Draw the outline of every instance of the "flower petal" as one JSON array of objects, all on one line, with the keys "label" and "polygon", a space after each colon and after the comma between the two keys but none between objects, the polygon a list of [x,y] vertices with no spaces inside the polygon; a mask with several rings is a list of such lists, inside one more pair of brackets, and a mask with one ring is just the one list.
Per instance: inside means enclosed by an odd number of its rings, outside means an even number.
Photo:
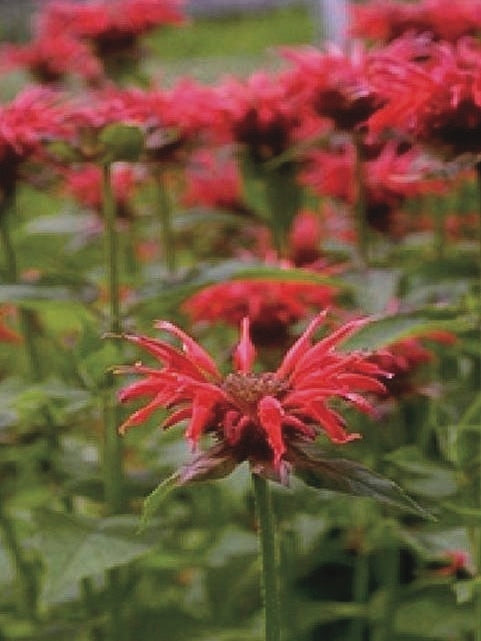
[{"label": "flower petal", "polygon": [[250,338],[249,327],[249,317],[243,317],[241,324],[241,336],[240,341],[237,346],[234,353],[234,364],[237,370],[242,373],[250,373],[256,355],[256,351]]},{"label": "flower petal", "polygon": [[208,373],[218,380],[221,376],[216,364],[207,352],[195,341],[179,328],[175,325],[167,321],[157,321],[154,325],[155,328],[163,330],[173,334],[181,340],[183,345],[183,349],[188,358],[201,370]]},{"label": "flower petal", "polygon": [[279,468],[282,456],[286,450],[282,435],[282,421],[285,413],[281,405],[278,400],[271,396],[265,396],[258,404],[258,414],[260,422],[266,433],[269,444],[274,454],[274,467]]},{"label": "flower petal", "polygon": [[325,310],[314,318],[300,337],[287,352],[283,360],[276,373],[276,376],[280,378],[285,378],[289,376],[299,360],[311,347],[311,339],[316,330],[323,322],[327,314],[327,310]]}]

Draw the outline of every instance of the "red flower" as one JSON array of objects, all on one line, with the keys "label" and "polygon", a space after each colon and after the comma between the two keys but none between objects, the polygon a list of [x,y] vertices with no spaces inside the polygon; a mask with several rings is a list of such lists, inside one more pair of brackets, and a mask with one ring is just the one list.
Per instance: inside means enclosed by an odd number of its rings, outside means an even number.
[{"label": "red flower", "polygon": [[72,37],[67,35],[58,34],[54,39],[50,35],[40,36],[25,45],[6,45],[1,52],[1,63],[8,69],[21,67],[28,70],[38,82],[53,83],[63,80],[68,74],[75,74],[90,82],[97,82],[102,76],[102,66],[90,50],[87,45]]},{"label": "red flower", "polygon": [[429,32],[437,39],[453,42],[466,35],[477,35],[481,30],[481,2],[477,0],[426,0],[417,3],[395,2],[391,0],[371,0],[371,2],[352,6],[352,34],[386,43],[409,32],[421,34]]},{"label": "red flower", "polygon": [[432,351],[423,345],[423,340],[446,345],[451,345],[457,341],[457,337],[450,332],[442,330],[437,330],[426,333],[422,336],[405,338],[390,344],[385,351],[380,351],[372,356],[372,360],[382,368],[394,374],[392,380],[388,381],[386,385],[388,395],[398,397],[422,391],[421,387],[414,377],[421,366],[433,360],[435,356]]},{"label": "red flower", "polygon": [[184,308],[194,321],[223,322],[237,327],[244,317],[249,317],[252,340],[256,346],[285,346],[289,339],[289,331],[292,325],[306,317],[313,311],[319,311],[332,303],[335,293],[331,286],[309,282],[270,280],[238,280],[212,285],[196,293],[184,303]]},{"label": "red flower", "polygon": [[336,346],[366,323],[365,319],[352,321],[313,345],[310,340],[326,316],[322,312],[310,324],[304,333],[288,351],[275,372],[256,373],[252,371],[256,353],[249,336],[249,319],[242,319],[241,339],[234,353],[235,371],[223,377],[212,359],[198,344],[175,325],[164,321],[156,323],[156,327],[182,340],[182,352],[167,342],[143,336],[125,335],[126,339],[146,350],[162,363],[162,369],[157,369],[138,363],[132,366],[118,368],[117,373],[132,373],[144,377],[122,389],[119,396],[121,402],[147,397],[148,403],[132,414],[120,428],[121,433],[144,422],[159,408],[167,408],[170,414],[161,427],[167,428],[187,419],[186,439],[196,448],[203,434],[210,433],[220,442],[214,456],[222,458],[222,469],[215,472],[217,476],[226,474],[238,463],[247,459],[256,472],[285,481],[291,466],[296,464],[296,441],[312,442],[321,431],[334,443],[342,444],[361,437],[356,433],[347,433],[342,416],[328,406],[334,398],[346,401],[362,412],[372,415],[374,410],[361,393],[382,391],[384,387],[378,379],[384,372],[359,352],[337,353]]},{"label": "red flower", "polygon": [[223,209],[241,213],[246,213],[246,206],[242,204],[241,182],[237,164],[226,149],[217,154],[207,149],[202,149],[193,153],[185,170],[186,188],[182,198],[184,204],[188,206],[202,206]]},{"label": "red flower", "polygon": [[313,47],[308,47],[286,50],[285,56],[295,65],[293,69],[285,73],[284,80],[294,113],[301,108],[306,111],[308,106],[320,117],[330,118],[338,129],[350,131],[362,123],[380,107],[382,102],[367,74],[368,56],[358,47],[348,56],[333,46],[326,51],[322,51]]},{"label": "red flower", "polygon": [[285,75],[272,76],[260,71],[253,74],[246,80],[229,79],[216,88],[218,116],[211,124],[219,133],[219,137],[225,137],[244,146],[252,160],[259,162],[265,161],[277,156],[291,147],[294,143],[314,135],[321,130],[326,128],[326,124],[312,113],[308,113],[298,101],[294,103],[291,83]]},{"label": "red flower", "polygon": [[[65,190],[76,198],[78,202],[100,213],[102,208],[102,172],[98,166],[86,164],[84,166],[65,172],[66,181]],[[135,188],[142,179],[142,175],[138,168],[128,164],[114,163],[112,174],[112,186],[117,205],[119,217],[131,218],[129,202],[133,195]]]},{"label": "red flower", "polygon": [[[385,144],[378,144],[373,158],[364,161],[363,166],[364,195],[367,221],[373,228],[397,238],[407,230],[399,210],[407,198],[431,192],[440,193],[445,187],[444,182],[430,177],[429,173],[436,169],[435,163],[415,147],[404,149],[395,142],[391,141]],[[352,145],[344,145],[337,151],[314,151],[308,155],[305,169],[301,177],[302,182],[311,187],[322,196],[328,195],[341,200],[352,206],[356,200],[355,177],[355,151]]]},{"label": "red flower", "polygon": [[42,151],[42,143],[63,133],[63,109],[59,104],[59,94],[47,89],[33,86],[23,90],[9,103],[0,106],[0,201],[11,196],[15,188],[16,182],[19,177],[20,168],[23,162],[40,155]]},{"label": "red flower", "polygon": [[[462,38],[454,46],[447,43],[428,43],[410,39],[394,43],[378,56],[372,67],[372,80],[387,99],[387,104],[369,119],[369,130],[376,135],[384,129],[398,129],[406,131],[422,142],[438,148],[447,156],[454,157],[463,153],[479,153],[481,148],[481,47],[474,41]],[[423,50],[420,62],[415,56],[421,46]],[[404,47],[405,57],[401,55]]]},{"label": "red flower", "polygon": [[134,47],[139,36],[160,26],[168,24],[178,24],[185,20],[181,12],[182,0],[120,0],[114,4],[107,0],[92,0],[82,3],[65,2],[61,0],[49,3],[38,17],[38,32],[52,38],[65,34],[90,41],[94,46],[97,54],[103,59],[110,55]]}]

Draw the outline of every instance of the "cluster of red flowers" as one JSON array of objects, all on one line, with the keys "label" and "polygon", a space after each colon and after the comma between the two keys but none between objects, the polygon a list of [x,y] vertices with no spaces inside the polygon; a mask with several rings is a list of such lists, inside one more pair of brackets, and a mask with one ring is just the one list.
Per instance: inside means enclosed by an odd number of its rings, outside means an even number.
[{"label": "cluster of red flowers", "polygon": [[[289,437],[313,439],[319,423],[334,442],[349,441],[340,417],[326,404],[330,397],[342,398],[368,414],[372,407],[358,392],[397,393],[395,386],[383,385],[377,379],[389,370],[403,380],[431,355],[415,338],[393,345],[389,356],[341,355],[333,351],[334,345],[361,325],[353,322],[311,348],[310,339],[321,321],[320,311],[339,303],[338,289],[321,278],[343,268],[343,263],[326,266],[322,244],[328,240],[352,242],[354,223],[336,209],[336,200],[343,200],[342,212],[351,211],[361,195],[369,225],[398,238],[410,228],[400,223],[399,212],[407,199],[440,190],[439,167],[419,144],[442,148],[451,157],[481,150],[481,47],[470,38],[477,13],[459,5],[457,24],[443,25],[453,35],[447,39],[432,18],[441,0],[426,0],[422,4],[391,8],[410,18],[389,18],[391,30],[381,37],[391,44],[370,51],[357,44],[348,55],[334,47],[289,49],[283,55],[289,66],[275,73],[257,71],[244,80],[229,78],[212,87],[184,79],[170,88],[120,88],[110,83],[75,95],[31,87],[0,108],[0,184],[4,198],[12,195],[25,163],[43,153],[64,180],[64,190],[90,209],[101,209],[101,163],[113,161],[112,184],[120,214],[131,219],[130,196],[146,174],[154,181],[174,173],[179,189],[178,203],[227,209],[245,218],[245,228],[258,237],[256,259],[277,272],[276,276],[222,282],[197,291],[181,308],[194,323],[242,325],[242,340],[236,352],[236,371],[224,380],[210,358],[179,329],[164,322],[159,326],[183,340],[185,355],[161,341],[128,335],[128,339],[159,357],[166,365],[159,372],[139,365],[128,370],[148,378],[125,389],[123,401],[146,394],[152,401],[130,418],[125,427],[144,421],[156,407],[177,407],[168,425],[189,417],[188,438],[195,444],[202,432],[213,432],[227,444],[234,459],[270,465],[278,477],[285,475],[284,464],[294,464]],[[103,0],[82,3],[54,2],[47,5],[38,19],[36,39],[27,47],[5,50],[6,59],[27,65],[40,81],[58,81],[72,69],[98,85],[107,56],[135,46],[140,35],[161,24],[177,24],[183,19],[179,0],[122,0],[114,6]],[[296,325],[315,315],[316,320],[288,352],[278,371],[260,375],[251,371],[254,348],[291,346]],[[333,199],[307,212],[298,196],[307,184],[316,197]],[[429,22],[431,35],[405,35],[406,28],[424,32],[423,20]],[[282,272],[295,266],[305,271],[284,280]],[[359,7],[357,29],[361,33],[361,20],[373,7]],[[119,142],[105,134],[119,124]],[[249,252],[239,243],[235,250],[242,256]],[[274,236],[282,225],[283,242]],[[134,130],[132,146],[126,137]]]}]

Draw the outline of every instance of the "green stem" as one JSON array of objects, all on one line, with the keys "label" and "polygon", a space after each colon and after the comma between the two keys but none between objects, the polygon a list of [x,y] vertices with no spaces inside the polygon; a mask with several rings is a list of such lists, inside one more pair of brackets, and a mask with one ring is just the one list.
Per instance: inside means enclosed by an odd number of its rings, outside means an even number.
[{"label": "green stem", "polygon": [[2,501],[0,501],[0,528],[6,549],[10,554],[12,560],[17,570],[18,583],[20,588],[21,602],[20,607],[21,611],[31,619],[36,621],[37,615],[37,585],[35,573],[33,566],[26,560],[21,546],[17,538],[15,530],[10,520],[4,511]]},{"label": "green stem", "polygon": [[[35,338],[36,328],[36,319],[34,311],[20,308],[19,312],[21,329],[24,340],[25,350],[29,368],[31,382],[38,383],[43,379],[43,375],[40,356],[39,355]],[[14,213],[15,203],[15,196],[12,196],[0,211],[0,232],[5,258],[5,269],[8,281],[13,284],[18,282],[18,270],[15,250],[11,238],[8,218]],[[49,410],[46,406],[42,411],[47,428],[47,441],[52,448],[56,449],[58,445],[58,438],[54,420]]]},{"label": "green stem", "polygon": [[[103,464],[105,500],[108,514],[113,515],[122,513],[124,505],[124,482],[121,439],[118,433],[119,418],[115,393],[113,376],[109,372],[107,386],[103,394],[104,439],[103,454]],[[117,334],[121,332],[120,295],[119,260],[118,240],[116,225],[116,207],[111,185],[111,167],[108,163],[103,168],[103,208],[105,227],[106,264],[108,276],[108,288],[110,308],[109,327],[111,332]],[[109,614],[107,634],[109,641],[122,641],[124,633],[121,611],[122,613],[121,594],[117,570],[112,570],[106,573],[108,608]]]},{"label": "green stem", "polygon": [[[357,554],[354,567],[353,588],[353,598],[354,602],[361,605],[366,603],[368,599],[369,587],[369,564],[367,555],[361,548]],[[364,637],[365,621],[363,618],[355,618],[351,624],[351,632],[349,637],[350,641],[362,641]]]},{"label": "green stem", "polygon": [[366,210],[367,210],[366,190],[362,152],[362,135],[355,132],[353,140],[355,151],[355,157],[354,176],[356,191],[356,199],[354,208],[357,238],[358,255],[361,269],[366,270],[369,265],[369,233]]},{"label": "green stem", "polygon": [[265,614],[265,641],[280,641],[281,637],[280,598],[278,567],[278,552],[275,533],[275,523],[268,481],[256,474],[252,475],[259,527],[260,548],[262,560],[262,580]]},{"label": "green stem", "polygon": [[106,235],[106,259],[108,274],[108,288],[110,307],[110,330],[114,333],[118,333],[121,331],[120,308],[119,269],[119,262],[118,239],[116,225],[116,206],[111,183],[111,165],[106,163],[103,167],[103,210]]},{"label": "green stem", "polygon": [[173,274],[176,269],[176,258],[174,236],[172,225],[172,209],[168,191],[166,187],[164,174],[160,169],[157,174],[158,194],[158,211],[161,230],[161,237],[162,249],[165,266],[169,274]]},{"label": "green stem", "polygon": [[15,283],[17,280],[17,266],[15,253],[11,239],[8,219],[10,212],[10,206],[8,205],[0,209],[0,231],[4,253],[5,259],[5,269],[7,280],[11,283]]}]

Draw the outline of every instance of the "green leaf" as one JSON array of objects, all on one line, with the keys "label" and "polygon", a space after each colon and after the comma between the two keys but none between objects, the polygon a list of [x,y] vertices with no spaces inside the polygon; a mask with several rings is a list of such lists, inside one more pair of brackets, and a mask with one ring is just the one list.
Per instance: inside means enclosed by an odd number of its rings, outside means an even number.
[{"label": "green leaf", "polygon": [[373,350],[382,348],[394,342],[408,337],[425,335],[430,332],[438,330],[444,330],[458,332],[466,329],[466,322],[458,319],[444,320],[434,320],[426,316],[409,314],[398,314],[381,318],[373,321],[361,329],[343,343],[342,349],[347,351],[356,350]]},{"label": "green leaf", "polygon": [[40,532],[40,550],[44,556],[48,574],[41,594],[46,601],[55,601],[73,584],[77,584],[81,579],[127,563],[146,553],[155,543],[149,538],[136,536],[136,519],[132,517],[112,517],[101,519],[92,519],[46,510],[36,512],[35,518]]},{"label": "green leaf", "polygon": [[377,501],[416,514],[421,517],[433,520],[432,516],[412,499],[395,483],[391,480],[379,475],[355,461],[347,459],[328,458],[323,451],[314,443],[307,443],[298,441],[290,445],[289,456],[294,465],[294,473],[303,480],[306,484],[317,488],[331,490],[347,494],[372,498]]}]

